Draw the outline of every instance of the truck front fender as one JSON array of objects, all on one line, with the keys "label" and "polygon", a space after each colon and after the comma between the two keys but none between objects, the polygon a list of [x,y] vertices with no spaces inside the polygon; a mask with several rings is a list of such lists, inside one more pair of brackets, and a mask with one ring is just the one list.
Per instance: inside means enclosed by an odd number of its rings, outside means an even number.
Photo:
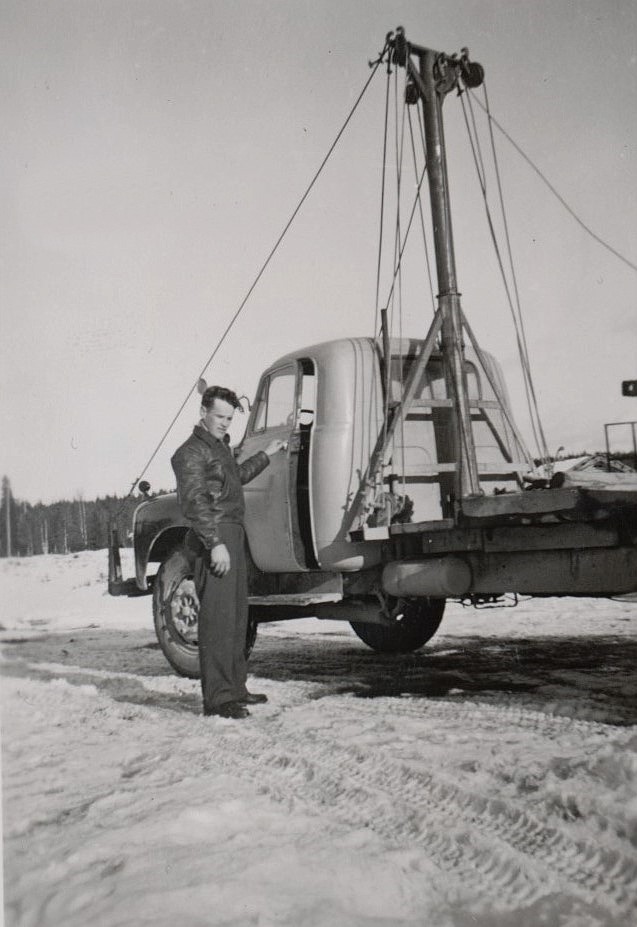
[{"label": "truck front fender", "polygon": [[135,511],[133,521],[133,535],[136,581],[138,588],[143,591],[148,591],[147,571],[149,562],[154,561],[161,562],[169,552],[181,543],[190,525],[183,515],[179,506],[176,492],[153,498],[140,504]]}]

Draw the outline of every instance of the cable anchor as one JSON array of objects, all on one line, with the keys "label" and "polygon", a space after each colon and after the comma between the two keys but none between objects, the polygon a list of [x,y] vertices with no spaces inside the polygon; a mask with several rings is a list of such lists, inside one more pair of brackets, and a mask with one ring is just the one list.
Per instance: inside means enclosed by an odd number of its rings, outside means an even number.
[{"label": "cable anchor", "polygon": [[[368,66],[372,68],[382,63],[391,46],[394,33],[391,31],[386,34],[385,45],[375,60],[368,60]],[[390,74],[392,73],[390,65],[391,65],[391,56],[387,55],[387,73]]]}]

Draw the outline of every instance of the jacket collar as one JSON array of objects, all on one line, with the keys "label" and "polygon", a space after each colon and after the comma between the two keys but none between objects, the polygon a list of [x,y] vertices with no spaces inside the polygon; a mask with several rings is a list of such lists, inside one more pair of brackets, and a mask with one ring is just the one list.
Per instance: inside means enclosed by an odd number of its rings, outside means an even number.
[{"label": "jacket collar", "polygon": [[220,446],[228,449],[228,441],[222,441],[212,435],[208,430],[208,429],[199,424],[193,428],[193,434],[214,449],[218,449]]}]

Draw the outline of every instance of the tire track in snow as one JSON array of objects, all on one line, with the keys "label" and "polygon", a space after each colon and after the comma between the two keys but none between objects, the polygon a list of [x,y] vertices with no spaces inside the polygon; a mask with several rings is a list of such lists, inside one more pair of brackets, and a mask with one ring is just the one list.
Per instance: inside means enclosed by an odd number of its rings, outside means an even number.
[{"label": "tire track in snow", "polygon": [[[287,711],[270,720],[276,725],[276,746],[261,734],[262,742],[258,753],[246,749],[239,738],[228,745],[230,767],[236,763],[235,749],[241,744],[246,777],[253,778],[251,763],[266,764],[274,777],[266,789],[274,798],[289,797],[289,784],[296,782],[295,800],[325,807],[326,795],[338,810],[340,820],[352,826],[369,826],[388,840],[423,844],[439,864],[460,874],[464,886],[484,894],[485,885],[502,896],[506,889],[512,903],[546,894],[548,875],[558,874],[580,888],[589,900],[600,890],[618,905],[623,906],[631,880],[637,880],[637,866],[618,849],[600,848],[587,841],[550,826],[534,814],[502,798],[471,794],[431,773],[410,769],[406,763],[397,763],[382,745],[375,745],[376,756],[368,757],[360,746],[348,747],[314,731],[299,744],[298,732],[286,730],[287,712],[307,699],[306,688],[288,701]],[[457,729],[526,730],[551,741],[572,734],[578,739],[608,741],[608,726],[597,722],[552,715],[511,704],[460,701],[452,698],[420,701],[413,699],[355,699],[330,696],[320,700],[330,717],[342,718],[345,724],[362,715],[377,720],[381,709],[387,721],[399,726],[401,720],[437,722]],[[145,689],[166,688],[166,679],[143,679]],[[139,684],[138,676],[117,673],[120,682]],[[528,860],[543,861],[542,871],[534,874]],[[48,671],[69,671],[69,667],[48,665]],[[388,806],[381,796],[401,796]],[[426,796],[427,809],[424,813],[416,813]],[[354,784],[344,790],[343,776]]]},{"label": "tire track in snow", "polygon": [[[531,903],[552,892],[569,892],[599,906],[601,897],[609,913],[616,914],[629,908],[632,888],[637,880],[637,862],[618,849],[597,846],[595,838],[571,834],[566,823],[562,830],[507,799],[472,794],[432,772],[416,770],[392,758],[388,750],[375,744],[373,757],[357,746],[346,746],[314,731],[287,730],[285,715],[269,731],[270,736],[231,741],[214,759],[254,780],[254,763],[268,768],[269,776],[262,789],[273,797],[330,808],[342,822],[355,827],[369,827],[390,842],[422,846],[438,866],[456,877],[460,894],[482,898],[497,897],[499,906],[512,908]],[[602,725],[547,716],[545,726],[549,731],[575,729],[584,733]],[[467,713],[448,703],[442,714],[455,721],[467,714],[484,722],[484,715],[473,706]],[[413,708],[400,701],[390,715],[392,722],[413,713]],[[330,705],[330,715],[360,713],[351,703]],[[533,711],[525,719],[535,729],[542,730],[543,720]],[[489,708],[489,723],[510,713]]]},{"label": "tire track in snow", "polygon": [[[339,824],[372,830],[393,845],[421,847],[432,861],[452,879],[457,899],[485,903],[496,898],[498,907],[513,910],[555,893],[580,898],[614,915],[629,911],[631,887],[637,879],[637,864],[621,850],[597,846],[595,837],[573,833],[566,821],[562,829],[546,822],[511,799],[471,793],[434,771],[413,768],[407,761],[397,760],[388,746],[382,743],[346,745],[339,738],[347,726],[383,721],[399,730],[401,721],[423,723],[422,736],[427,737],[426,722],[433,720],[460,733],[480,730],[525,730],[551,741],[569,736],[580,744],[608,741],[608,726],[596,722],[551,715],[509,704],[478,703],[447,699],[424,700],[384,698],[372,700],[333,696],[311,701],[307,685],[281,684],[283,708],[276,713],[255,716],[243,726],[215,722],[208,755],[209,766],[223,768],[251,782],[261,781],[261,790],[275,800],[305,805],[323,814],[327,808]],[[201,731],[211,728],[209,721],[183,719],[183,725],[194,725],[198,747],[166,761],[171,781],[178,781],[181,770],[201,761]],[[152,761],[141,757],[134,764],[136,775],[143,777],[146,764],[151,771]],[[140,679],[131,674],[119,674],[120,683],[132,685],[131,695]],[[165,711],[146,704],[138,713],[152,717]],[[615,740],[630,735],[612,728]],[[162,677],[156,681],[158,692],[167,686]],[[153,688],[153,680],[144,679],[144,688]],[[426,752],[417,762],[426,763]]]},{"label": "tire track in snow", "polygon": [[[536,731],[544,737],[556,738],[566,732],[600,735],[607,739],[609,724],[597,720],[552,713],[536,707],[537,703],[525,705],[521,696],[504,693],[493,696],[467,699],[468,694],[463,691],[462,695],[423,699],[413,696],[406,697],[364,698],[360,700],[377,706],[383,702],[391,704],[393,715],[397,717],[409,717],[419,720],[435,717],[439,719],[460,722],[478,721],[484,725],[492,711],[494,726],[505,722],[519,730]],[[121,672],[39,661],[24,664],[33,673],[39,675],[88,677],[98,688],[105,688],[99,683],[106,681],[111,688],[115,680],[119,681],[122,698],[126,696],[125,683],[129,682],[148,691],[172,696],[176,693],[186,695],[193,692],[199,697],[199,682],[178,677],[155,676],[144,677],[132,672]],[[318,698],[333,698],[333,694],[323,695],[321,682],[311,685]],[[352,712],[350,706],[340,709],[340,713],[351,716]],[[307,698],[308,688],[305,684],[300,690]],[[287,693],[292,683],[286,682]]]},{"label": "tire track in snow", "polygon": [[[465,722],[479,721],[483,726],[492,718],[492,726],[505,724],[529,731],[535,731],[552,738],[567,732],[602,735],[606,740],[609,725],[595,720],[573,718],[568,716],[549,714],[535,707],[521,706],[519,697],[506,694],[490,699],[472,697],[467,701],[468,694],[463,692],[461,696],[423,699],[411,696],[398,699],[393,698],[382,701],[391,704],[393,717],[409,717],[422,720],[433,717],[456,722]],[[369,699],[370,703],[378,705],[381,699]],[[349,709],[340,706],[341,715]]]}]

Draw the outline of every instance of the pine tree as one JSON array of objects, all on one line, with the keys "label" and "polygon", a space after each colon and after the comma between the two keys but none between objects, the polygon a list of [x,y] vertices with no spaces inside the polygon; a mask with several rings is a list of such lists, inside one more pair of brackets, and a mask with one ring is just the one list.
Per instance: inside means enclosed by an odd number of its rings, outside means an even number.
[{"label": "pine tree", "polygon": [[13,540],[15,532],[15,527],[14,523],[15,517],[13,500],[9,478],[5,475],[2,479],[1,498],[0,511],[2,528],[0,546],[0,555],[4,557],[9,557],[13,555],[14,549]]}]

